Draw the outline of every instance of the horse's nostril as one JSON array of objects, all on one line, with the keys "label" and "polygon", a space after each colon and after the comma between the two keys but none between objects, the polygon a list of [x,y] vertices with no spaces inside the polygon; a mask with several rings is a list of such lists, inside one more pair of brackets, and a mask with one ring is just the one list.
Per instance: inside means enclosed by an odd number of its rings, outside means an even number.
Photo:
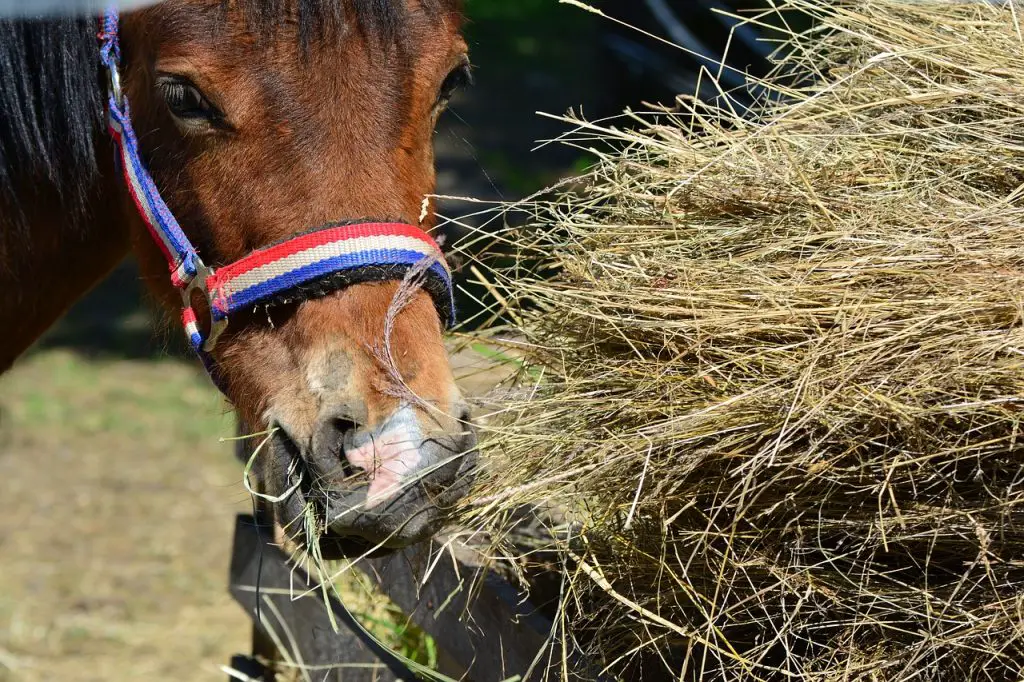
[{"label": "horse's nostril", "polygon": [[358,426],[353,420],[339,417],[331,420],[337,436],[335,440],[336,454],[339,461],[343,473],[346,478],[355,475],[357,472],[348,460],[345,454],[346,443],[346,439],[351,439],[351,435],[358,429]]},{"label": "horse's nostril", "polygon": [[350,419],[338,417],[330,420],[331,425],[336,433],[339,435],[340,439],[344,439],[345,435],[355,430],[357,427],[356,423]]},{"label": "horse's nostril", "polygon": [[350,464],[345,455],[345,441],[357,430],[358,426],[353,420],[343,417],[331,417],[323,420],[314,437],[311,450],[310,457],[320,476],[330,480],[349,477],[355,474],[356,470]]}]

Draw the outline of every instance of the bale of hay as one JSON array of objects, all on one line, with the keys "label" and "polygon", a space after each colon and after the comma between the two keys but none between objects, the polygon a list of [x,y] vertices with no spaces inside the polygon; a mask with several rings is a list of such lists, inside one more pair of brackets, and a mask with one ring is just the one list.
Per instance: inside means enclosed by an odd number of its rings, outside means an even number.
[{"label": "bale of hay", "polygon": [[471,522],[504,538],[511,509],[555,500],[578,532],[552,541],[566,563],[557,635],[625,678],[725,680],[1020,680],[1024,649],[1024,56],[1020,5],[932,0],[785,0],[778,12],[811,12],[815,28],[788,38],[765,99],[751,118],[681,99],[677,111],[642,117],[643,129],[580,124],[570,142],[598,150],[600,161],[579,183],[529,203],[530,225],[502,233],[509,248],[487,279],[520,328],[521,389],[488,434],[490,477],[471,505]]}]

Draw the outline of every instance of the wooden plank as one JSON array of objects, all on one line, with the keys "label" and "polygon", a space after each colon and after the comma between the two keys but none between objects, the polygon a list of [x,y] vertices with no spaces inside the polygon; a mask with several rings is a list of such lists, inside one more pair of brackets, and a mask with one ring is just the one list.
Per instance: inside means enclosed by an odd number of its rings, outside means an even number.
[{"label": "wooden plank", "polygon": [[593,667],[572,651],[567,654],[568,677],[561,675],[562,653],[557,641],[549,643],[553,624],[513,585],[493,572],[467,562],[453,562],[450,556],[445,556],[433,567],[425,584],[420,584],[432,557],[442,550],[436,542],[421,544],[386,558],[359,561],[359,565],[419,627],[432,636],[439,647],[467,671],[465,678],[479,682],[498,682],[519,676],[526,682],[544,679],[550,674],[550,679],[595,680],[600,678]]},{"label": "wooden plank", "polygon": [[330,607],[340,631],[334,632],[321,592],[317,591],[307,596],[297,597],[310,583],[304,570],[289,565],[283,552],[269,543],[270,529],[258,526],[252,516],[241,515],[237,518],[230,574],[230,593],[253,619],[257,639],[276,641],[285,660],[303,663],[313,680],[328,682],[388,682],[396,680],[415,680],[416,676],[397,657],[376,643],[361,630],[353,618],[337,600],[330,598]]}]

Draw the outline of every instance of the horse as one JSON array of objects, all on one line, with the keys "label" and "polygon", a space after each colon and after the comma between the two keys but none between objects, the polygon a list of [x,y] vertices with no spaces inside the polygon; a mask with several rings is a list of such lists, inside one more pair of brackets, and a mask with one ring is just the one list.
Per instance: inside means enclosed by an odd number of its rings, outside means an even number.
[{"label": "horse", "polygon": [[[293,256],[299,242],[356,226],[402,224],[388,239],[427,242],[435,224],[433,130],[451,95],[471,79],[459,0],[167,0],[117,16],[112,27],[96,18],[47,18],[0,21],[0,318],[6,333],[0,341],[0,371],[5,371],[77,300],[131,252],[150,296],[172,316],[186,311],[186,328],[241,422],[263,436],[254,464],[260,497],[287,536],[308,549],[314,542],[323,558],[402,548],[434,534],[469,488],[477,455],[468,408],[455,383],[443,339],[446,308],[412,268],[365,267],[368,277],[316,279],[276,300],[243,301],[222,321],[206,283],[235,266],[283,249]],[[192,270],[168,273],[166,233],[153,232],[153,211],[173,222],[190,251]],[[132,103],[121,124],[108,123],[122,100]],[[100,61],[115,30],[114,64]],[[142,205],[149,185],[160,204]],[[134,188],[127,167],[145,178]]]}]

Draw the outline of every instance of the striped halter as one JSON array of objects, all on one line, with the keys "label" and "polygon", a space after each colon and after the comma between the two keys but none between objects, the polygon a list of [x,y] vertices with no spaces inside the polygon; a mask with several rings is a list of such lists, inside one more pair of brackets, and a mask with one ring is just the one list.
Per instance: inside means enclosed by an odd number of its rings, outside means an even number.
[{"label": "striped halter", "polygon": [[[110,78],[108,122],[128,189],[148,230],[168,262],[172,284],[181,291],[183,299],[182,321],[190,342],[217,386],[224,388],[211,354],[231,315],[260,306],[306,300],[358,282],[399,280],[414,270],[422,275],[425,289],[431,294],[445,324],[454,324],[455,314],[451,275],[438,244],[421,228],[408,224],[375,222],[326,225],[260,250],[215,270],[205,265],[162,198],[142,160],[127,100],[120,87],[119,16],[114,8],[104,14],[100,39],[100,58]],[[204,333],[197,321],[193,303],[194,296],[202,295],[210,314],[208,331]]]}]

